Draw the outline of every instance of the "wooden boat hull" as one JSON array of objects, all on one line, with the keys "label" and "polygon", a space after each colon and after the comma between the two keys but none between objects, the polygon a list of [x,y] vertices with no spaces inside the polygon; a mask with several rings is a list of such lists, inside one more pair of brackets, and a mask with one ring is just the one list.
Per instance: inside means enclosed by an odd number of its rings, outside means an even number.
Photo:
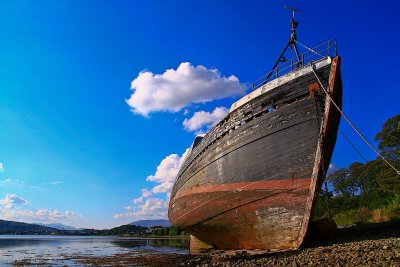
[{"label": "wooden boat hull", "polygon": [[[181,167],[171,197],[169,211],[169,218],[172,223],[190,233],[200,240],[219,249],[267,249],[273,251],[296,249],[301,245],[306,235],[314,201],[328,167],[336,139],[340,115],[318,85],[315,76],[309,69],[304,68],[283,78],[274,85],[266,85],[258,96],[234,109],[223,121],[213,128],[193,150]],[[336,57],[321,63],[317,71],[333,99],[341,106],[340,58]],[[267,110],[273,104],[275,111]]]}]

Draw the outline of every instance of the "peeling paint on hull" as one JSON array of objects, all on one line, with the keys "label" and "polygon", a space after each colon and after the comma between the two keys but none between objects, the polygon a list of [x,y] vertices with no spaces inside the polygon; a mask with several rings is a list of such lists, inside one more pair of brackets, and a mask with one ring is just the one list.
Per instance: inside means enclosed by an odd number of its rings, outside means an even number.
[{"label": "peeling paint on hull", "polygon": [[[213,128],[193,150],[181,167],[171,197],[169,212],[170,221],[202,241],[220,249],[267,249],[274,251],[296,249],[301,245],[307,233],[309,221],[315,199],[329,164],[336,138],[340,115],[331,105],[330,101],[315,84],[316,80],[312,73],[302,70],[304,74],[292,75],[294,79],[286,79],[275,88],[270,88],[265,93],[261,93],[247,102],[243,101],[226,118]],[[318,72],[333,98],[341,104],[340,58],[336,57],[319,66]],[[269,106],[274,106],[276,110],[268,111]]]},{"label": "peeling paint on hull", "polygon": [[[288,186],[287,180],[283,180],[281,186],[279,186],[280,181],[274,180],[275,186],[265,189],[266,183],[260,183],[258,187],[250,183],[228,184],[233,187],[251,185],[247,188],[234,193],[222,190],[218,187],[198,188],[198,192],[193,194],[184,194],[176,201],[175,206],[181,206],[200,207],[191,212],[191,216],[184,216],[181,221],[181,227],[187,228],[194,236],[200,236],[205,240],[212,240],[212,244],[221,249],[248,248],[286,248],[288,243],[296,242],[297,236],[293,230],[301,227],[305,205],[305,195],[309,194],[310,179],[301,179],[301,182],[295,181]],[[213,199],[213,208],[207,205],[201,206],[202,202]],[[270,234],[278,231],[280,235]],[[288,222],[282,225],[282,219]],[[291,203],[287,205],[282,203]]]}]

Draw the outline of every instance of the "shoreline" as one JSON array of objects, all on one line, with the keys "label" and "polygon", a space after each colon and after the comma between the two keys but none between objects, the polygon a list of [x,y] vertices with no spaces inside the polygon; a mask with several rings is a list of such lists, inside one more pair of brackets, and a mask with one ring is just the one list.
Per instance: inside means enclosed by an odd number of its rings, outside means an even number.
[{"label": "shoreline", "polygon": [[[145,253],[139,253],[134,251],[117,253],[109,256],[102,256],[71,254],[63,254],[63,259],[72,261],[80,266],[147,266],[152,267],[161,266],[165,267],[174,266],[224,267],[237,266],[247,267],[262,266],[291,266],[295,267],[314,266],[400,266],[400,221],[396,222],[349,226],[338,229],[337,233],[329,240],[313,240],[306,246],[296,251],[273,253],[269,254],[262,251],[252,254],[245,251],[221,251],[215,250],[209,253],[195,256],[186,254],[172,253],[156,253],[150,250]],[[37,264],[41,259],[36,257],[36,261],[14,261],[11,266],[29,266]]]},{"label": "shoreline", "polygon": [[49,239],[54,238],[54,239],[59,238],[61,237],[66,239],[70,237],[71,238],[110,238],[131,239],[167,239],[171,240],[172,239],[176,239],[180,240],[185,239],[189,240],[190,236],[134,236],[112,235],[104,235],[106,236],[98,235],[56,235],[48,234],[50,235],[42,234],[15,234],[17,235],[9,234],[0,234],[0,239],[7,239],[3,237],[10,237],[11,239],[15,239],[20,237],[22,240],[24,237],[29,238],[41,238],[41,237]]}]

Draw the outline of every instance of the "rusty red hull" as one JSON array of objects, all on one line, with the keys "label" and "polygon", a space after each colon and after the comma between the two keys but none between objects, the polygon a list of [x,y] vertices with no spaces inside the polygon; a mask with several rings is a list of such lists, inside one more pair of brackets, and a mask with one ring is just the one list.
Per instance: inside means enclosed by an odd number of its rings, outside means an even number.
[{"label": "rusty red hull", "polygon": [[[340,115],[320,88],[315,77],[310,69],[305,68],[284,77],[274,85],[268,84],[248,101],[239,101],[237,106],[233,105],[229,114],[223,121],[213,128],[191,152],[180,169],[171,197],[169,211],[169,218],[172,223],[188,232],[204,242],[220,249],[267,249],[274,251],[296,249],[301,245],[307,233],[310,217],[317,192],[328,167],[335,143]],[[333,99],[341,106],[340,57],[319,62],[317,72]],[[268,110],[272,104],[275,110]]]},{"label": "rusty red hull", "polygon": [[[225,249],[234,248],[245,248],[249,249],[264,248],[271,248],[270,244],[274,244],[274,248],[288,249],[298,241],[298,236],[305,210],[305,196],[310,194],[309,188],[311,179],[298,179],[277,181],[254,184],[250,183],[230,184],[226,187],[222,186],[208,186],[197,188],[195,194],[183,192],[176,204],[180,205],[184,204],[199,208],[192,212],[191,216],[184,216],[181,222],[181,227],[189,226],[192,234],[200,237],[204,240],[213,240],[218,236],[218,240],[212,243],[219,248]],[[213,199],[213,209],[200,207],[208,199]],[[197,225],[193,223],[192,215],[197,220],[207,222]],[[244,189],[232,194],[231,190],[239,187]],[[284,219],[287,223],[281,223]],[[282,203],[289,203],[283,206]]]}]

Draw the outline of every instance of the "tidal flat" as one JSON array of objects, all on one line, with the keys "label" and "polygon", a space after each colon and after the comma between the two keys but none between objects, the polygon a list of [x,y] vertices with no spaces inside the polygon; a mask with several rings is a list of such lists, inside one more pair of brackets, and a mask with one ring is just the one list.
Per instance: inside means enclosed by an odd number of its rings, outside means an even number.
[{"label": "tidal flat", "polygon": [[197,256],[189,255],[188,246],[190,241],[186,238],[174,239],[102,237],[26,236],[0,236],[0,266],[143,266],[154,267],[159,266],[166,267],[179,266],[222,267],[291,266],[295,267],[312,266],[377,266],[400,267],[400,221],[385,223],[379,223],[341,227],[330,239],[326,240],[315,239],[299,250],[279,253],[270,253],[266,251],[222,251],[214,250]]},{"label": "tidal flat", "polygon": [[147,260],[154,258],[163,261],[163,256],[170,264],[172,259],[180,259],[188,254],[188,238],[143,238],[121,237],[76,236],[59,236],[37,235],[0,235],[0,266],[148,266]]}]

